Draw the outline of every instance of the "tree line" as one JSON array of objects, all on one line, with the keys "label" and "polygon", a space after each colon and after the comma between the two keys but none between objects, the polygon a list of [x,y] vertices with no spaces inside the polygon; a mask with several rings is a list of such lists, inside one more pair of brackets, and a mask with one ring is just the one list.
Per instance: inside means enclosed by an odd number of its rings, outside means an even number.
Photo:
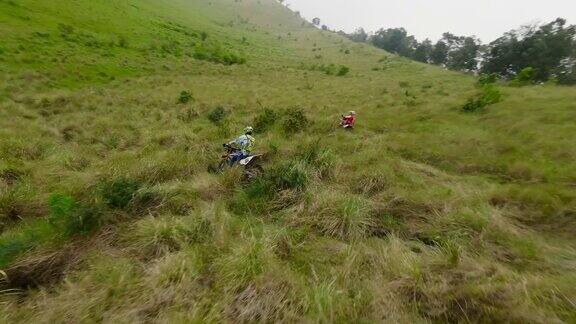
[{"label": "tree line", "polygon": [[372,34],[368,34],[365,30],[361,28],[350,34],[343,34],[350,39],[356,42],[365,42],[395,54],[425,63],[438,65],[452,70],[491,75],[509,80],[521,77],[536,83],[550,81],[560,84],[576,84],[576,26],[567,24],[565,19],[559,18],[551,22],[543,25],[528,25],[508,32],[489,44],[482,44],[478,38],[471,36],[459,36],[447,32],[435,43],[428,39],[420,42],[403,28],[381,29]]}]

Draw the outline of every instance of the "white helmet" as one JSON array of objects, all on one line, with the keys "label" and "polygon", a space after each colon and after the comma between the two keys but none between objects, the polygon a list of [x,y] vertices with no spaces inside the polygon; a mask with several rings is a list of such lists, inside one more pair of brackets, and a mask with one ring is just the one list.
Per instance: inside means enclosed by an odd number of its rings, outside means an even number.
[{"label": "white helmet", "polygon": [[354,111],[350,111],[349,114],[352,115],[356,115],[356,112]]},{"label": "white helmet", "polygon": [[245,128],[244,131],[245,134],[252,133],[253,131],[253,127],[249,126]]}]

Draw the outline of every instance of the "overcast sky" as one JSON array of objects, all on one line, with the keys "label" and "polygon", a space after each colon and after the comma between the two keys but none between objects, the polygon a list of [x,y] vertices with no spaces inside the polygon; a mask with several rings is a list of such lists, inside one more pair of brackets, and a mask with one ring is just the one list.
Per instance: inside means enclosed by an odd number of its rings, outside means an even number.
[{"label": "overcast sky", "polygon": [[332,29],[350,32],[358,27],[362,27],[369,31],[374,31],[380,28],[404,27],[419,39],[430,38],[437,41],[445,31],[461,35],[474,35],[478,37],[484,42],[489,42],[499,37],[505,32],[519,27],[524,24],[538,22],[547,22],[559,17],[566,18],[570,24],[576,24],[576,0],[285,0],[293,10],[299,10],[305,18],[309,20],[314,17],[318,17]]}]

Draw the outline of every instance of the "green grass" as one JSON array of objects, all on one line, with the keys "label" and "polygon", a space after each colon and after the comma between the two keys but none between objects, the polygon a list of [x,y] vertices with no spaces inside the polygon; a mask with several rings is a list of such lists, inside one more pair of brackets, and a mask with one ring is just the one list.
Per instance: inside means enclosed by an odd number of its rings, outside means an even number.
[{"label": "green grass", "polygon": [[[24,278],[40,273],[61,273],[63,278],[19,295],[0,294],[1,322],[171,321],[294,322],[576,322],[575,230],[576,186],[576,88],[545,85],[516,88],[496,84],[501,99],[473,113],[461,112],[462,105],[479,94],[475,78],[407,60],[314,28],[274,0],[155,1],[139,0],[117,3],[93,1],[0,0],[0,269]],[[256,151],[268,153],[264,177],[247,185],[236,168],[219,175],[207,172],[220,155],[221,145],[249,125],[257,127]],[[340,115],[352,109],[358,113],[358,127],[352,132],[341,132],[336,126]],[[74,254],[69,263],[37,261],[60,251]]]}]

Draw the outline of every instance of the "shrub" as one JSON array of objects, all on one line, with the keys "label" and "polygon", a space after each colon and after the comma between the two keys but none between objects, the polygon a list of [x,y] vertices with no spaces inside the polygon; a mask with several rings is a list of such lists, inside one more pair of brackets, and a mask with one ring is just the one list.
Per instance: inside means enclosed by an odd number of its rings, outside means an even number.
[{"label": "shrub", "polygon": [[24,186],[4,187],[3,181],[0,179],[0,233],[4,226],[12,222],[16,222],[28,217],[39,216],[42,214],[42,209],[36,201],[35,198],[37,194],[32,188]]},{"label": "shrub", "polygon": [[177,118],[182,121],[188,123],[190,122],[197,117],[198,117],[198,114],[194,109],[190,108],[184,108],[178,112],[178,114]]},{"label": "shrub", "polygon": [[327,65],[321,65],[318,69],[328,75],[335,75],[337,72],[337,68],[334,64],[331,64]]},{"label": "shrub", "polygon": [[243,190],[238,191],[231,203],[232,210],[240,214],[253,213],[260,213],[266,210],[278,210],[286,208],[299,200],[309,183],[310,177],[304,163],[297,161],[289,161],[273,167],[266,171],[265,175],[254,180]]},{"label": "shrub", "polygon": [[191,92],[192,91],[184,90],[183,92],[182,90],[178,98],[178,102],[181,104],[185,104],[193,100],[193,96]]},{"label": "shrub", "polygon": [[207,118],[213,123],[215,124],[219,124],[226,116],[226,112],[224,108],[221,106],[217,106],[209,113]]},{"label": "shrub", "polygon": [[323,178],[331,175],[334,169],[338,162],[337,157],[330,149],[322,148],[317,142],[306,147],[300,148],[300,158],[305,162],[311,167],[313,168],[315,172],[318,177]]},{"label": "shrub", "polygon": [[341,65],[337,73],[337,76],[344,76],[348,74],[350,70],[350,68],[346,66]]},{"label": "shrub", "polygon": [[107,181],[102,184],[101,191],[102,197],[108,206],[119,209],[123,209],[127,207],[135,196],[140,187],[139,182],[131,179],[121,178],[111,181]]},{"label": "shrub", "polygon": [[267,173],[267,180],[269,180],[274,191],[291,189],[296,190],[304,190],[309,182],[309,176],[305,167],[302,163],[294,162],[288,162],[271,169]]},{"label": "shrub", "polygon": [[59,229],[60,233],[68,237],[79,234],[84,235],[89,233],[100,226],[102,213],[97,206],[85,205],[76,203],[72,197],[61,194],[52,194],[49,198],[48,202],[49,208],[49,213],[48,222],[53,226]]},{"label": "shrub", "polygon": [[498,79],[498,75],[494,73],[491,73],[487,74],[481,74],[479,77],[478,81],[478,85],[482,85],[495,84]]},{"label": "shrub", "polygon": [[370,213],[370,202],[361,197],[346,194],[346,195],[330,192],[331,193],[321,194],[317,197],[317,200],[312,209],[309,221],[317,231],[321,234],[343,240],[357,240],[366,237],[373,226],[374,222]]},{"label": "shrub", "polygon": [[76,206],[76,204],[73,198],[69,196],[61,194],[53,194],[48,198],[49,213],[48,221],[55,226],[60,221],[69,215]]},{"label": "shrub", "polygon": [[118,42],[118,46],[122,48],[128,48],[128,41],[126,37],[124,36],[120,36]]},{"label": "shrub", "polygon": [[215,260],[216,278],[215,282],[220,288],[230,292],[236,292],[245,287],[255,278],[263,272],[265,268],[265,262],[264,249],[262,243],[256,240],[252,240],[247,242],[240,242],[240,244],[236,244],[235,248],[229,253]]},{"label": "shrub", "polygon": [[483,108],[489,105],[497,103],[501,100],[502,95],[500,91],[493,85],[484,85],[482,88],[482,93],[474,97],[469,99],[465,105],[461,109],[465,112],[473,112]]},{"label": "shrub", "polygon": [[242,64],[246,63],[246,59],[238,55],[231,52],[225,50],[217,46],[207,47],[208,46],[198,44],[195,47],[193,55],[194,59],[203,60],[226,65]]},{"label": "shrub", "polygon": [[309,125],[309,121],[304,112],[301,108],[292,108],[286,111],[285,116],[283,123],[283,129],[285,133],[291,134],[296,133],[302,131],[305,127]]},{"label": "shrub", "polygon": [[256,133],[263,133],[270,129],[275,123],[277,118],[277,114],[274,110],[267,108],[257,116],[256,116],[253,123],[255,130]]},{"label": "shrub", "polygon": [[78,235],[76,234],[84,235],[88,234],[100,227],[102,220],[102,214],[101,209],[97,206],[85,205],[81,205],[76,208],[72,212],[67,219],[64,230],[64,234],[68,236]]},{"label": "shrub", "polygon": [[535,81],[535,77],[536,73],[535,69],[531,67],[527,67],[527,68],[522,69],[510,83],[511,86],[524,86],[532,83]]},{"label": "shrub", "polygon": [[74,27],[70,25],[60,23],[58,26],[58,30],[60,31],[61,36],[65,37],[70,35],[74,33]]},{"label": "shrub", "polygon": [[207,241],[214,235],[214,228],[212,223],[207,219],[200,215],[191,215],[184,217],[177,217],[170,215],[165,216],[151,217],[143,219],[137,222],[127,237],[134,245],[138,249],[149,255],[160,256],[166,252],[180,250],[191,244],[200,243]]}]

